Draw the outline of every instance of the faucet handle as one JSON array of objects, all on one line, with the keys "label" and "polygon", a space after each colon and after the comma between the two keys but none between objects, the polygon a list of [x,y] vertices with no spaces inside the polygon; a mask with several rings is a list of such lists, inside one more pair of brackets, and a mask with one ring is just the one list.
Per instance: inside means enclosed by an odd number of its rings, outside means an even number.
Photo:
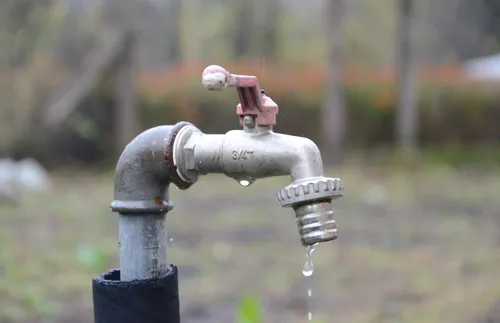
[{"label": "faucet handle", "polygon": [[276,115],[278,112],[278,106],[272,99],[266,96],[264,92],[260,89],[259,83],[257,77],[253,76],[232,74],[222,67],[217,65],[210,65],[202,72],[202,83],[209,91],[220,91],[228,87],[236,87],[240,101],[237,107],[237,113],[240,117],[240,125],[243,125],[243,120],[245,115],[251,115],[255,116],[257,125],[262,126],[276,125]]}]

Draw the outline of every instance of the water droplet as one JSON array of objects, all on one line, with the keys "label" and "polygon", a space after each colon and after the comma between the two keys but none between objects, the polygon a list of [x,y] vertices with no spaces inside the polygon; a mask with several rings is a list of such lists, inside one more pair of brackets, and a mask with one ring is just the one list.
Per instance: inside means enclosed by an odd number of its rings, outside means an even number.
[{"label": "water droplet", "polygon": [[312,321],[312,312],[308,312],[308,320],[311,321]]},{"label": "water droplet", "polygon": [[239,184],[244,187],[247,187],[251,185],[254,181],[252,178],[245,178],[241,179],[238,179]]},{"label": "water droplet", "polygon": [[312,295],[312,291],[310,287],[308,290],[308,297],[311,297]]},{"label": "water droplet", "polygon": [[314,251],[317,244],[313,245],[306,248],[306,262],[304,265],[303,270],[302,272],[304,276],[308,277],[312,275],[314,270],[314,265],[312,259],[312,254]]},{"label": "water droplet", "polygon": [[312,275],[314,270],[313,264],[312,261],[308,260],[305,264],[302,271],[303,275],[307,277]]},{"label": "water droplet", "polygon": [[174,241],[174,238],[170,238],[169,241],[172,242]]}]

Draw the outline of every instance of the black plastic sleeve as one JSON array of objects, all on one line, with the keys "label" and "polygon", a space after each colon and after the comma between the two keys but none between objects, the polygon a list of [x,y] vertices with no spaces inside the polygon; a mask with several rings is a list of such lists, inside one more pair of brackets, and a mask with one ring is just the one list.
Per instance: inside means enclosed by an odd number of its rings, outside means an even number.
[{"label": "black plastic sleeve", "polygon": [[120,273],[119,269],[115,269],[103,274],[92,281],[94,314],[94,323],[180,323],[177,268],[170,265],[170,269],[166,276],[158,279],[148,280],[140,280],[129,282],[120,281]]}]

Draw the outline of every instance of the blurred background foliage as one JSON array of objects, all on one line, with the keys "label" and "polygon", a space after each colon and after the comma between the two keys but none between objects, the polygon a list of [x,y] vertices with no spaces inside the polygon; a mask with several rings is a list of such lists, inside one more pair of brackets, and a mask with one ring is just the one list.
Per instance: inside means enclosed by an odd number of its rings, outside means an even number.
[{"label": "blurred background foliage", "polygon": [[[217,63],[236,73],[254,74],[260,78],[262,86],[281,107],[277,131],[307,136],[319,141],[321,135],[320,118],[324,98],[325,62],[327,56],[328,32],[321,14],[325,7],[325,1],[277,1],[169,0],[165,1],[136,1],[134,18],[139,44],[136,54],[139,62],[137,70],[139,128],[185,120],[192,121],[208,132],[219,132],[237,127],[235,108],[237,101],[236,93],[209,93],[200,84],[200,73],[207,64]],[[0,3],[0,46],[5,49],[0,53],[0,122],[1,154],[18,158],[28,155],[36,157],[50,167],[63,154],[68,162],[108,162],[111,157],[116,116],[112,92],[104,76],[91,95],[81,101],[69,118],[57,130],[44,128],[40,122],[52,99],[65,90],[65,86],[82,73],[86,57],[91,53],[106,26],[100,17],[102,1],[53,0],[23,1],[7,0]],[[417,97],[420,125],[419,138],[423,149],[487,146],[499,138],[500,96],[493,83],[472,83],[464,74],[461,67],[464,60],[499,51],[500,22],[495,17],[499,4],[490,0],[460,0],[438,1],[418,1],[416,17],[419,88]],[[347,2],[344,16],[343,63],[343,89],[346,99],[346,148],[388,148],[394,141],[394,113],[396,105],[394,60],[397,5],[395,0],[381,1],[353,0]]]}]

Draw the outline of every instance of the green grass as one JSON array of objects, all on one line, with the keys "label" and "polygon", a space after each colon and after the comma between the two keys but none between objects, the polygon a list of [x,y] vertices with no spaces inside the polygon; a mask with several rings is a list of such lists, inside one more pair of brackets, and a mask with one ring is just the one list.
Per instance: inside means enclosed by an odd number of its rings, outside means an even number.
[{"label": "green grass", "polygon": [[244,296],[240,301],[237,313],[237,323],[262,323],[262,313],[261,315],[262,308],[259,299],[251,296]]},{"label": "green grass", "polygon": [[[222,322],[228,312],[241,322],[304,322],[307,318],[307,308],[311,308],[315,322],[477,322],[500,297],[500,284],[496,283],[500,269],[499,209],[500,173],[493,170],[474,172],[439,166],[413,168],[412,172],[401,169],[352,165],[327,174],[343,178],[346,186],[345,196],[336,202],[339,240],[318,247],[314,255],[315,273],[309,280],[302,276],[301,270],[305,257],[296,229],[293,210],[281,208],[275,198],[277,190],[288,183],[288,178],[261,180],[246,189],[224,176],[206,176],[188,191],[170,190],[176,208],[167,216],[169,235],[175,239],[169,246],[168,258],[180,268],[180,291],[183,322]],[[54,175],[55,186],[52,191],[40,194],[26,194],[20,207],[0,206],[0,322],[92,322],[91,279],[110,268],[118,266],[117,231],[117,216],[108,210],[112,196],[112,178],[108,175],[84,174],[68,176]],[[193,309],[201,307],[210,312],[197,321]],[[307,287],[312,287],[313,294],[307,306]]]}]

